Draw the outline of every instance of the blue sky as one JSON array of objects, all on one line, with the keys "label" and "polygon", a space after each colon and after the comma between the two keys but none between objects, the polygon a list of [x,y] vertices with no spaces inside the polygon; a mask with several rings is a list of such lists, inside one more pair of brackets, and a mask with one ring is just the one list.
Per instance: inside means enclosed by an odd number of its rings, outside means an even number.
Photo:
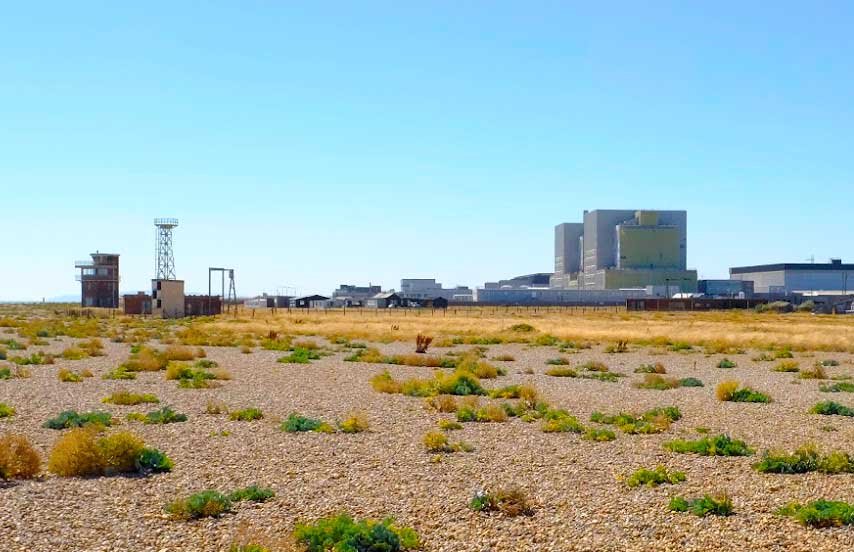
[{"label": "blue sky", "polygon": [[0,226],[4,244],[0,299],[37,299],[79,292],[72,263],[97,249],[122,254],[122,290],[148,289],[154,266],[154,217],[175,216],[182,222],[175,232],[176,267],[190,291],[206,290],[207,266],[235,267],[239,294],[252,294],[289,284],[302,292],[328,292],[341,283],[377,283],[398,288],[400,277],[436,277],[445,284],[479,285],[488,280],[553,269],[553,225],[579,219],[584,208],[686,208],[689,220],[688,261],[704,277],[723,277],[730,266],[834,257],[854,260],[854,12],[851,2],[578,3],[562,2],[157,2],[80,2],[6,3],[0,21]]}]

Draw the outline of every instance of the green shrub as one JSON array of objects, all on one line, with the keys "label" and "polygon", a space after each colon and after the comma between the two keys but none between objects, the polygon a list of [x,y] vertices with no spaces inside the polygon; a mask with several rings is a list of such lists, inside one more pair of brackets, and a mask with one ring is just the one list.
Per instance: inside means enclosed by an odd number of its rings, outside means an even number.
[{"label": "green shrub", "polygon": [[233,502],[247,501],[256,502],[264,502],[276,495],[271,489],[259,487],[256,484],[248,487],[234,491],[228,495],[228,499]]},{"label": "green shrub", "polygon": [[798,362],[791,360],[782,360],[775,365],[772,370],[776,372],[790,373],[799,372],[800,368]]},{"label": "green shrub", "polygon": [[438,422],[439,428],[444,431],[459,430],[463,429],[463,425],[457,422],[443,419]]},{"label": "green shrub", "polygon": [[658,374],[662,374],[666,373],[665,367],[660,363],[656,363],[654,364],[642,364],[634,370],[635,373]]},{"label": "green shrub", "polygon": [[696,440],[675,440],[664,443],[664,447],[668,450],[679,453],[693,453],[705,456],[748,456],[753,454],[753,450],[744,442],[740,440],[734,440],[725,434],[721,434],[714,437],[706,437]]},{"label": "green shrub", "polygon": [[294,531],[294,538],[305,547],[306,552],[383,552],[395,552],[420,548],[419,538],[413,529],[396,525],[391,517],[381,521],[369,520],[356,521],[345,513],[337,516],[320,519],[310,524],[298,523]]},{"label": "green shrub", "polygon": [[223,514],[231,511],[232,505],[231,501],[228,497],[217,491],[213,490],[207,490],[192,495],[186,498],[177,500],[167,505],[165,509],[173,518],[186,520],[195,519],[206,517],[217,517]]},{"label": "green shrub", "polygon": [[110,413],[98,411],[78,413],[73,410],[68,410],[60,413],[57,417],[47,420],[42,426],[46,428],[58,430],[80,427],[87,425],[98,425],[107,427],[112,425],[112,417]]},{"label": "green shrub", "polygon": [[683,378],[679,380],[679,387],[702,387],[704,386],[701,380],[693,377],[689,377],[687,378]]},{"label": "green shrub", "polygon": [[183,422],[187,420],[188,418],[185,414],[177,413],[168,406],[165,406],[160,409],[147,413],[141,421],[146,424],[157,424],[161,425],[165,424]]},{"label": "green shrub", "polygon": [[591,421],[615,426],[625,433],[630,434],[651,434],[663,432],[669,428],[672,422],[682,419],[678,407],[670,406],[652,409],[638,416],[626,413],[620,413],[616,415],[607,415],[597,411],[591,414]]},{"label": "green shrub", "polygon": [[122,365],[103,375],[102,378],[106,380],[135,380],[137,376],[135,372],[129,370]]},{"label": "green shrub", "polygon": [[461,395],[484,395],[487,393],[480,384],[479,378],[470,373],[459,370],[449,376],[442,374],[438,374],[436,378],[436,389],[439,394]]},{"label": "green shrub", "polygon": [[776,511],[777,515],[792,517],[802,524],[818,528],[837,527],[854,524],[854,504],[838,501],[829,501],[821,499],[806,504],[792,503]]},{"label": "green shrub", "polygon": [[369,427],[369,422],[367,416],[364,412],[354,412],[346,419],[338,424],[340,430],[344,433],[352,434],[367,431]]},{"label": "green shrub", "polygon": [[602,442],[614,440],[616,437],[614,432],[608,429],[600,428],[587,428],[582,436],[583,439],[593,441]]},{"label": "green shrub", "polygon": [[536,337],[532,343],[533,345],[540,346],[553,346],[557,345],[560,341],[557,337],[549,334],[543,334]]},{"label": "green shrub", "polygon": [[536,328],[529,324],[525,323],[521,323],[510,326],[509,331],[520,333],[528,333],[535,332]]},{"label": "green shrub", "polygon": [[13,416],[16,412],[15,408],[10,406],[5,403],[0,402],[0,419]]},{"label": "green shrub", "polygon": [[82,476],[111,475],[136,471],[145,474],[153,472],[171,471],[172,463],[165,454],[155,449],[145,448],[142,440],[128,432],[120,432],[98,438],[99,428],[92,426],[73,429],[59,439],[51,452],[48,465],[48,470],[62,477]]},{"label": "green shrub", "polygon": [[508,414],[502,407],[492,404],[480,407],[476,407],[467,405],[463,405],[459,407],[456,413],[457,421],[462,422],[503,422],[507,420]]},{"label": "green shrub", "polygon": [[825,401],[815,404],[810,410],[811,413],[826,415],[854,416],[854,409],[842,405],[833,401]]},{"label": "green shrub", "polygon": [[6,380],[11,379],[12,375],[11,369],[8,367],[0,367],[0,380]]},{"label": "green shrub", "polygon": [[110,404],[121,405],[153,404],[159,403],[159,399],[154,394],[136,394],[123,389],[113,393],[109,396],[102,399],[102,402]]},{"label": "green shrub", "polygon": [[697,498],[688,500],[681,497],[673,497],[670,502],[669,509],[676,512],[689,512],[699,517],[704,517],[709,515],[728,516],[733,513],[733,509],[731,499],[725,495],[713,496],[706,494],[701,498]]},{"label": "green shrub", "polygon": [[287,432],[311,432],[330,433],[334,432],[334,428],[321,420],[305,417],[295,413],[291,413],[286,420],[283,421],[280,427],[281,430]]},{"label": "green shrub", "polygon": [[644,377],[643,381],[635,384],[635,387],[643,389],[666,390],[675,389],[681,387],[703,387],[702,381],[692,377],[680,379],[663,377],[657,373],[647,373]]},{"label": "green shrub", "polygon": [[314,350],[298,347],[299,348],[294,348],[290,354],[279,358],[277,362],[284,363],[309,364],[313,360],[321,359],[320,353]]},{"label": "green shrub", "polygon": [[834,367],[839,366],[840,362],[834,359],[826,359],[821,361],[820,360],[820,365],[824,367]]},{"label": "green shrub", "polygon": [[264,417],[261,409],[252,407],[241,410],[233,411],[229,414],[229,419],[237,421],[252,421],[262,419]]},{"label": "green shrub", "polygon": [[27,357],[17,356],[10,357],[8,360],[18,365],[45,365],[54,363],[54,358],[52,355],[39,352],[36,352]]},{"label": "green shrub", "polygon": [[542,417],[543,418],[542,431],[547,433],[560,432],[583,433],[585,429],[577,419],[566,411],[562,409],[548,409]]},{"label": "green shrub", "polygon": [[545,374],[550,376],[557,377],[573,377],[573,378],[578,376],[577,372],[571,368],[553,368],[546,370]]},{"label": "green shrub", "polygon": [[499,511],[510,517],[514,517],[522,515],[526,516],[530,516],[534,514],[534,509],[526,493],[516,486],[496,489],[493,493],[481,490],[477,491],[469,503],[469,508],[478,512],[492,512]]},{"label": "green shrub", "polygon": [[802,379],[820,379],[818,380],[828,379],[828,376],[824,368],[820,363],[816,363],[812,369],[802,371],[798,376]]},{"label": "green shrub", "polygon": [[549,365],[553,365],[560,366],[569,365],[569,360],[565,358],[561,357],[557,357],[559,358],[555,358],[546,360],[546,364]]},{"label": "green shrub", "polygon": [[159,450],[154,448],[150,448],[146,447],[141,450],[137,456],[135,462],[135,466],[138,471],[143,474],[159,472],[170,472],[173,466],[173,463],[166,454]]},{"label": "green shrub", "polygon": [[735,381],[723,381],[716,388],[716,395],[718,399],[722,401],[737,402],[764,403],[769,403],[773,400],[768,395],[754,390],[748,387],[739,387],[739,383]]},{"label": "green shrub", "polygon": [[823,392],[854,392],[854,383],[848,382],[838,382],[831,384],[821,384],[818,389]]},{"label": "green shrub", "polygon": [[626,479],[626,484],[630,487],[646,486],[651,488],[656,487],[662,484],[675,484],[685,481],[687,476],[682,472],[676,471],[668,472],[664,465],[660,465],[651,470],[643,468],[638,469]]},{"label": "green shrub", "polygon": [[717,365],[718,368],[727,369],[729,369],[737,367],[737,364],[727,358],[723,358]]},{"label": "green shrub", "polygon": [[832,452],[827,455],[822,455],[814,445],[805,445],[795,450],[792,454],[766,451],[759,462],[753,465],[754,469],[762,473],[797,474],[817,471],[830,474],[854,472],[854,462],[848,454],[843,452]]}]

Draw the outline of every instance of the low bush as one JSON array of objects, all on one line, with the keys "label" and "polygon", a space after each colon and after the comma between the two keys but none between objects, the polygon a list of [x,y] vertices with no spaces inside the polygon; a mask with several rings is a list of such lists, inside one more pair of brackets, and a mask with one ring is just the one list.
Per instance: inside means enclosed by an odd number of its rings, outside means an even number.
[{"label": "low bush", "polygon": [[300,364],[310,364],[312,360],[317,360],[321,358],[321,354],[312,349],[301,348],[294,348],[290,354],[279,358],[277,362],[283,363]]},{"label": "low bush", "polygon": [[159,399],[153,394],[142,394],[132,393],[125,389],[121,389],[102,399],[103,404],[104,403],[119,405],[155,404],[159,403]]},{"label": "low bush", "polygon": [[718,362],[717,367],[723,369],[729,369],[737,367],[737,364],[727,358],[725,358]]},{"label": "low bush", "polygon": [[424,435],[422,442],[425,448],[429,452],[438,453],[469,452],[473,450],[471,446],[461,441],[453,444],[450,443],[446,435],[440,432],[432,431]]},{"label": "low bush", "polygon": [[664,448],[673,452],[682,453],[692,453],[704,456],[748,456],[753,454],[753,451],[744,441],[731,439],[728,435],[721,434],[713,437],[706,437],[696,440],[675,440],[664,443]]},{"label": "low bush", "polygon": [[206,490],[172,502],[165,507],[165,511],[174,518],[184,520],[197,519],[207,517],[218,517],[223,514],[231,511],[232,506],[232,502],[226,495],[214,490]]},{"label": "low bush", "polygon": [[236,421],[252,421],[262,419],[264,417],[261,409],[253,407],[249,407],[241,410],[233,411],[229,414],[229,419]]},{"label": "low bush", "polygon": [[369,430],[369,422],[367,416],[364,412],[354,412],[347,418],[338,424],[339,430],[345,433],[353,434],[354,433],[360,433]]},{"label": "low bush", "polygon": [[848,382],[838,382],[831,384],[821,384],[818,389],[823,392],[854,392],[854,383]]},{"label": "low bush", "polygon": [[759,462],[753,465],[754,469],[762,473],[795,474],[814,472],[833,474],[854,472],[854,460],[845,452],[832,452],[826,455],[821,454],[815,445],[804,445],[795,450],[792,454],[781,452],[766,451]]},{"label": "low bush", "polygon": [[462,422],[505,422],[508,417],[506,411],[500,406],[493,404],[490,404],[477,408],[464,405],[459,407],[456,412],[457,421]]},{"label": "low bush", "polygon": [[825,415],[837,415],[850,417],[854,415],[854,409],[840,404],[833,401],[822,401],[813,406],[810,410],[811,413]]},{"label": "low bush", "polygon": [[824,368],[820,363],[816,363],[814,367],[811,369],[801,371],[799,375],[800,379],[816,379],[821,380],[828,379],[828,376]]},{"label": "low bush", "polygon": [[578,376],[577,372],[571,368],[553,368],[546,370],[545,374],[550,376],[557,377],[573,377],[573,378]]},{"label": "low bush", "polygon": [[720,383],[716,388],[716,396],[720,401],[739,402],[764,403],[769,403],[772,401],[771,397],[763,393],[754,390],[748,387],[740,387],[739,381],[729,380]]},{"label": "low bush", "polygon": [[628,348],[627,341],[620,340],[615,343],[607,345],[604,351],[606,353],[624,353],[628,352]]},{"label": "low bush", "polygon": [[16,411],[15,408],[10,406],[5,403],[0,402],[0,419],[10,417],[14,415]]},{"label": "low bush", "polygon": [[196,358],[205,356],[204,354],[204,350],[200,348],[195,350],[189,347],[183,346],[169,345],[161,354],[166,361],[190,361]]},{"label": "low bush", "polygon": [[820,361],[820,365],[824,367],[834,367],[839,366],[840,362],[834,359],[825,359]]},{"label": "low bush", "polygon": [[463,429],[463,425],[457,422],[443,419],[438,422],[439,428],[444,431],[459,430]]},{"label": "low bush", "polygon": [[47,420],[42,426],[46,428],[57,430],[82,427],[88,425],[108,427],[112,425],[112,417],[110,413],[96,411],[79,413],[73,410],[68,410],[60,413],[57,417]]},{"label": "low bush", "polygon": [[455,397],[450,395],[438,395],[425,399],[425,404],[430,408],[438,412],[447,413],[456,412],[458,405]]},{"label": "low bush", "polygon": [[216,415],[228,412],[228,407],[223,401],[215,399],[210,399],[206,404],[206,413],[212,415]]},{"label": "low bush", "polygon": [[559,432],[582,433],[586,430],[579,421],[565,410],[561,409],[548,409],[542,417],[543,421],[541,428],[542,432],[551,433]]},{"label": "low bush", "polygon": [[275,496],[275,492],[268,488],[264,488],[253,485],[248,487],[236,490],[228,494],[228,499],[233,502],[249,501],[259,503],[264,502]]},{"label": "low bush", "polygon": [[651,434],[660,433],[667,430],[672,423],[681,419],[681,413],[677,407],[673,406],[653,408],[639,416],[626,413],[620,413],[616,415],[607,415],[597,411],[591,414],[591,422],[613,425],[625,433],[630,434]]},{"label": "low bush", "polygon": [[647,373],[644,377],[643,381],[635,384],[635,387],[642,389],[663,390],[668,390],[683,387],[703,387],[702,381],[692,377],[679,379],[663,377],[657,373]]},{"label": "low bush", "polygon": [[81,360],[89,356],[87,352],[80,348],[71,346],[67,348],[62,351],[61,355],[64,359],[69,360]]},{"label": "low bush", "polygon": [[41,458],[27,437],[23,435],[9,433],[0,435],[0,480],[21,479],[31,479],[37,475],[41,468]]},{"label": "low bush", "polygon": [[135,372],[129,370],[123,365],[108,372],[102,376],[103,379],[108,380],[135,380],[137,376]]},{"label": "low bush", "polygon": [[507,354],[501,354],[492,357],[491,360],[495,361],[506,362],[510,362],[515,361],[515,357],[513,355]]},{"label": "low bush", "polygon": [[47,365],[54,364],[54,356],[48,353],[35,352],[30,355],[25,357],[19,356],[13,356],[8,358],[8,360],[17,365]]},{"label": "low bush", "polygon": [[287,432],[308,432],[331,433],[335,431],[333,427],[327,423],[321,421],[321,420],[305,417],[295,413],[291,413],[286,420],[284,420],[280,426],[280,430]]},{"label": "low bush", "polygon": [[587,428],[582,436],[583,439],[592,441],[603,442],[615,440],[616,436],[614,432],[608,429],[600,428]]},{"label": "low bush", "polygon": [[665,374],[666,370],[662,363],[658,362],[654,364],[643,364],[634,370],[635,373],[658,374]]},{"label": "low bush", "polygon": [[669,509],[676,512],[689,512],[699,517],[704,517],[709,515],[726,516],[732,515],[733,509],[731,499],[725,495],[714,496],[706,494],[702,497],[688,500],[682,497],[673,497],[670,502]]},{"label": "low bush", "polygon": [[59,370],[57,375],[58,379],[63,382],[80,382],[83,380],[83,376],[73,371],[69,370],[65,368]]},{"label": "low bush", "polygon": [[529,324],[525,323],[521,323],[513,325],[509,328],[509,331],[519,333],[531,333],[536,331],[536,328]]},{"label": "low bush", "polygon": [[391,517],[381,521],[369,520],[357,521],[345,514],[336,516],[320,519],[310,524],[298,523],[293,534],[295,540],[303,546],[306,552],[395,552],[420,548],[419,538],[412,528],[398,526]]},{"label": "low bush", "polygon": [[668,472],[664,465],[660,465],[651,470],[649,469],[641,468],[632,473],[625,481],[629,487],[637,487],[642,485],[650,488],[658,486],[662,484],[676,484],[685,481],[686,477],[683,472],[675,471]]},{"label": "low bush", "polygon": [[526,493],[520,488],[515,486],[503,487],[490,492],[483,490],[477,491],[469,503],[469,508],[478,512],[500,512],[510,517],[525,516],[532,516],[535,512],[532,504]]},{"label": "low bush", "polygon": [[818,528],[835,527],[840,527],[848,525],[854,525],[854,505],[841,501],[830,501],[821,499],[804,504],[794,502],[774,512],[778,515],[791,517],[804,525]]},{"label": "low bush", "polygon": [[776,372],[791,373],[800,372],[800,367],[798,361],[788,360],[782,360],[775,365],[772,370]]},{"label": "low bush", "polygon": [[129,414],[127,419],[143,422],[141,423],[149,424],[162,425],[172,423],[178,423],[186,421],[189,418],[184,414],[176,412],[168,406],[165,406],[160,409],[152,411],[146,414]]},{"label": "low bush", "polygon": [[172,469],[172,463],[165,454],[155,449],[145,448],[143,441],[130,432],[121,432],[98,438],[99,429],[92,426],[73,429],[59,439],[51,452],[48,464],[49,471],[63,477],[82,476],[109,475],[132,472],[146,473],[168,471]]},{"label": "low bush", "polygon": [[559,358],[554,358],[546,360],[545,362],[547,365],[562,366],[568,365],[570,364],[569,360],[563,357],[557,357]]}]

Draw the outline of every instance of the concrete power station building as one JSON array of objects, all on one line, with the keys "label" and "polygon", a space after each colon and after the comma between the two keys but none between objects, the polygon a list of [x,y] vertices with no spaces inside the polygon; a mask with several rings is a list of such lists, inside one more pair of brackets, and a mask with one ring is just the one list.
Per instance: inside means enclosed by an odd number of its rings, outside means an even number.
[{"label": "concrete power station building", "polygon": [[563,223],[555,227],[555,272],[550,281],[551,288],[588,290],[635,289],[651,286],[666,286],[670,292],[695,292],[697,285],[697,271],[687,269],[687,211],[619,210],[585,210],[582,223]]}]

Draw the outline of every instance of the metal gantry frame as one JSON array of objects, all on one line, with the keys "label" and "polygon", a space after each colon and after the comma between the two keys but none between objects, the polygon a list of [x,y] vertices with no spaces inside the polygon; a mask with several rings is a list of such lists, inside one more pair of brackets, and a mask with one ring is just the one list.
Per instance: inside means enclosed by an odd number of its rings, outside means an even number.
[{"label": "metal gantry frame", "polygon": [[[210,299],[212,291],[212,287],[211,285],[213,272],[219,272],[221,275],[221,284],[222,288],[221,295],[222,300],[225,305],[228,312],[230,312],[230,307],[233,303],[236,313],[237,309],[237,302],[236,289],[234,277],[234,269],[214,267],[209,267],[209,279],[208,302],[208,314],[210,314]],[[228,273],[229,283],[228,294],[226,300],[225,278],[226,272]]]},{"label": "metal gantry frame", "polygon": [[153,220],[156,227],[156,252],[155,279],[160,280],[176,280],[172,238],[172,229],[178,226],[178,220],[174,218],[160,218]]}]

